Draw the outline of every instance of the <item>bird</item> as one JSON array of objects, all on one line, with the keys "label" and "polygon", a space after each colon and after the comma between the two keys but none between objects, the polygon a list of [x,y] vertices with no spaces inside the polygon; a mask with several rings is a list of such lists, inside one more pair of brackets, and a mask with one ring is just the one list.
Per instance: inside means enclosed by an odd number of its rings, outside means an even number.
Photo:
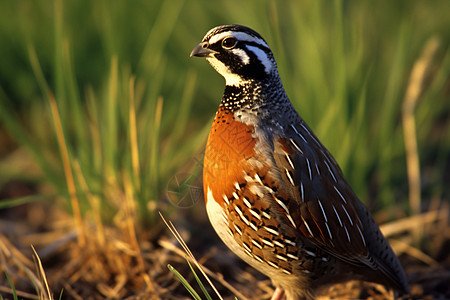
[{"label": "bird", "polygon": [[358,198],[346,180],[337,162],[297,112],[284,90],[273,54],[265,40],[254,29],[241,25],[222,25],[209,30],[198,45],[191,51],[190,56],[206,58],[209,63],[225,80],[225,89],[206,143],[203,165],[203,186],[207,213],[213,228],[224,243],[240,258],[270,278],[275,288],[272,300],[314,299],[318,289],[337,283],[353,279],[379,283],[399,293],[408,293],[407,279],[399,261],[368,210]]}]

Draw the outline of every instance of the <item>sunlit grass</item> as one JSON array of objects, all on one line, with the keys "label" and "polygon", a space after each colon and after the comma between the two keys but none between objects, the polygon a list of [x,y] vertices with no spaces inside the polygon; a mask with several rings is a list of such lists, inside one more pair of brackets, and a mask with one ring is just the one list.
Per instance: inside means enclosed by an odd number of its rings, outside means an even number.
[{"label": "sunlit grass", "polygon": [[[33,46],[29,46],[29,58],[44,100],[40,104],[48,107],[41,116],[42,124],[24,124],[31,127],[27,130],[20,121],[10,116],[8,110],[3,110],[5,124],[18,140],[31,151],[47,177],[54,185],[60,194],[69,196],[75,220],[81,227],[82,212],[87,209],[101,214],[101,221],[111,218],[120,205],[115,197],[125,186],[124,178],[130,181],[133,188],[133,196],[138,206],[137,212],[141,222],[152,223],[157,202],[164,197],[169,179],[184,165],[201,146],[201,142],[205,137],[206,130],[198,134],[189,134],[191,141],[185,140],[186,125],[189,121],[196,75],[192,72],[185,72],[179,77],[186,82],[176,94],[181,98],[176,100],[179,109],[177,119],[172,125],[162,120],[166,106],[173,109],[174,103],[167,105],[160,87],[163,77],[157,78],[164,70],[165,66],[160,64],[160,59],[148,60],[160,56],[164,48],[160,38],[162,33],[155,29],[149,36],[145,67],[158,74],[147,79],[135,79],[126,63],[120,64],[117,56],[111,57],[107,78],[103,87],[94,89],[88,85],[84,96],[80,92],[83,88],[77,83],[71,48],[72,39],[64,34],[64,13],[61,1],[54,1],[54,21],[55,29],[54,88],[49,82],[41,65],[37,51]],[[51,143],[35,140],[34,131],[39,131],[44,126],[52,125],[44,138]],[[61,160],[61,168],[54,163]],[[65,176],[58,175],[63,169]],[[6,109],[7,100],[2,99]],[[157,43],[159,47],[149,46]]]},{"label": "sunlit grass", "polygon": [[[96,237],[100,246],[107,242],[104,226],[113,223],[116,217],[126,215],[129,242],[137,249],[137,229],[150,229],[159,221],[156,211],[161,210],[168,214],[177,210],[177,202],[168,195],[174,177],[192,173],[191,182],[200,177],[203,146],[224,86],[224,80],[203,60],[189,60],[189,52],[212,26],[229,23],[248,25],[261,33],[273,50],[285,88],[295,107],[338,161],[351,185],[359,197],[375,211],[396,207],[386,219],[418,213],[425,205],[409,205],[407,160],[401,114],[411,71],[427,40],[436,35],[439,43],[415,109],[410,115],[416,127],[412,132],[416,139],[421,185],[416,188],[424,199],[449,197],[448,185],[444,180],[450,149],[450,106],[448,86],[450,63],[449,47],[450,36],[449,1],[443,0],[427,3],[419,0],[403,2],[379,1],[376,6],[370,1],[245,1],[120,1],[2,1],[0,7],[5,14],[0,20],[0,57],[5,58],[0,66],[0,125],[21,148],[25,149],[43,173],[39,178],[0,160],[0,186],[12,178],[50,183],[54,190],[46,194],[2,201],[0,207],[7,207],[44,199],[64,199],[78,229],[78,243],[83,246],[85,225],[92,220],[96,225]],[[170,194],[189,192],[188,183]]]},{"label": "sunlit grass", "polygon": [[[40,88],[42,93],[33,95],[44,100],[51,91],[61,119],[70,162],[76,161],[90,193],[100,196],[105,215],[111,215],[116,207],[105,195],[112,185],[120,189],[124,170],[133,184],[142,220],[152,218],[151,203],[159,200],[170,178],[202,147],[207,131],[207,126],[220,97],[223,81],[205,62],[187,60],[189,51],[210,27],[223,23],[241,23],[254,27],[266,38],[274,51],[285,86],[295,106],[339,162],[354,189],[363,200],[374,196],[382,206],[404,202],[397,195],[408,191],[401,183],[406,176],[405,156],[400,119],[400,111],[409,72],[429,32],[437,33],[446,21],[436,18],[435,24],[430,20],[433,10],[419,2],[410,3],[407,12],[384,1],[374,10],[369,2],[350,5],[336,0],[332,6],[320,1],[290,2],[280,5],[273,1],[240,3],[249,9],[235,10],[232,3],[207,4],[202,2],[165,1],[149,4],[139,2],[132,6],[120,1],[111,6],[103,2],[76,4],[56,0],[44,7],[38,3],[3,4],[17,10],[23,36],[22,53],[34,68],[34,86]],[[19,143],[28,147],[48,178],[62,195],[70,195],[59,167],[55,166],[57,143],[53,134],[48,101],[37,100],[19,111],[29,120],[15,124],[11,113],[18,105],[10,103],[31,92],[29,87],[22,92],[3,90],[4,124]],[[433,121],[449,109],[442,90],[447,76],[448,57],[445,53],[447,36],[443,35],[443,47],[436,62],[434,79],[422,96],[424,100],[417,110],[421,125],[418,129],[419,147],[426,160],[429,146],[423,142],[433,129]],[[35,10],[47,18],[42,28],[52,29],[50,42],[45,51],[42,43],[49,40],[48,34],[31,27],[36,20],[28,15]],[[84,16],[79,27],[76,16],[90,6],[92,14]],[[449,146],[441,135],[436,141],[436,150]],[[80,201],[86,204],[85,190],[81,190],[75,178]],[[421,20],[423,31],[417,33],[416,19]],[[131,17],[125,30],[123,21],[128,12]],[[96,73],[95,86],[81,76],[92,78]],[[97,69],[86,68],[87,64],[97,64]],[[398,17],[386,18],[386,11]],[[375,195],[369,191],[372,187],[378,191]],[[417,9],[422,15],[413,14]],[[80,42],[88,46],[84,50]]]}]

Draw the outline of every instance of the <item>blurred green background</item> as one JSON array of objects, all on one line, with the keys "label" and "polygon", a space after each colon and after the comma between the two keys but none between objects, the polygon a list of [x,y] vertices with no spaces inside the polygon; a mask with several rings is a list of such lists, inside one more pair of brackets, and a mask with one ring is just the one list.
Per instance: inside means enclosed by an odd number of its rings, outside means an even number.
[{"label": "blurred green background", "polygon": [[[397,204],[408,214],[408,187],[401,115],[401,109],[412,68],[430,37],[437,36],[440,44],[415,115],[422,177],[422,194],[425,200],[449,198],[450,142],[450,95],[449,82],[450,0],[421,1],[417,0],[391,1],[313,1],[231,1],[169,0],[163,1],[35,0],[0,1],[0,131],[1,135],[0,186],[12,180],[30,181],[37,185],[50,183],[55,194],[67,198],[75,192],[83,212],[96,208],[105,220],[110,219],[120,205],[120,195],[128,195],[136,202],[141,222],[153,222],[156,212],[167,199],[170,183],[177,174],[193,174],[191,183],[179,188],[181,194],[193,184],[199,184],[202,152],[211,121],[221,97],[225,82],[205,61],[189,58],[190,51],[211,27],[234,23],[250,26],[261,34],[272,47],[285,88],[298,111],[339,162],[351,185],[362,200],[376,211]],[[35,162],[43,173],[35,173],[18,163],[17,152]],[[55,129],[59,117],[65,138],[58,138]],[[50,109],[54,97],[58,114]],[[69,172],[73,177],[73,189],[70,185]],[[64,167],[64,152],[69,164]],[[169,204],[167,210],[176,208]]]}]

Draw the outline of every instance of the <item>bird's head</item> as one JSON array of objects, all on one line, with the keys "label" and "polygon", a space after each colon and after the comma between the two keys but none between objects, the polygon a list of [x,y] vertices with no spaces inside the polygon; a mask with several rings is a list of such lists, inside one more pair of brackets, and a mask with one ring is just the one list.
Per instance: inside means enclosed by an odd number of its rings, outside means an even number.
[{"label": "bird's head", "polygon": [[213,28],[206,34],[201,43],[196,46],[192,51],[190,56],[205,57],[208,61],[216,70],[220,74],[225,78],[227,86],[238,86],[253,80],[262,81],[278,75],[276,64],[272,53],[269,47],[263,38],[255,31],[247,27],[240,25],[224,25]]}]

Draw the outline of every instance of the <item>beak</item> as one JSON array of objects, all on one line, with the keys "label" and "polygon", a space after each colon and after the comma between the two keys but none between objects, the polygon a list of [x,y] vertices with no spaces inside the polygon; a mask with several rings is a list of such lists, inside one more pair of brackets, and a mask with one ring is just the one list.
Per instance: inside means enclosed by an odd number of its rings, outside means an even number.
[{"label": "beak", "polygon": [[194,56],[201,57],[207,57],[211,56],[216,53],[219,53],[215,51],[208,48],[207,49],[208,43],[204,42],[206,43],[202,43],[198,44],[192,51],[191,50],[190,57]]}]

